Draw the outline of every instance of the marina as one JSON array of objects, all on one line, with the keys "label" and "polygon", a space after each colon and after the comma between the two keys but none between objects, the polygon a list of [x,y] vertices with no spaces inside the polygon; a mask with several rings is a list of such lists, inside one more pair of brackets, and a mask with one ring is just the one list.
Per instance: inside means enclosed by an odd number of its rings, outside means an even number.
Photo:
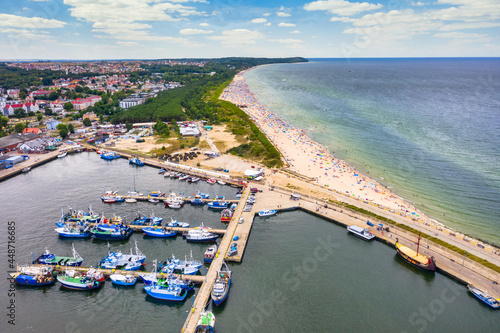
[{"label": "marina", "polygon": [[[369,227],[371,232],[382,242],[394,246],[396,240],[394,234],[398,237],[400,242],[409,247],[416,239],[415,235],[392,227],[390,234],[383,230],[379,230],[366,224],[366,216],[328,202],[328,207],[317,203],[319,199],[303,193],[301,200],[291,200],[291,191],[286,189],[274,187],[272,192],[268,186],[256,185],[262,192],[255,193],[255,202],[250,212],[243,212],[244,204],[238,205],[226,230],[219,229],[217,233],[224,235],[212,264],[205,275],[189,275],[181,277],[202,285],[196,292],[192,307],[184,303],[190,310],[184,325],[180,324],[186,332],[194,332],[202,312],[206,309],[210,299],[210,294],[219,269],[223,260],[241,262],[243,258],[243,254],[248,251],[247,246],[253,225],[257,223],[266,223],[285,214],[293,214],[293,211],[306,211],[315,216],[319,216],[323,219],[346,226],[356,224],[364,228]],[[435,257],[438,271],[450,276],[464,283],[474,281],[476,285],[487,290],[493,295],[498,295],[495,285],[491,286],[491,281],[498,281],[498,274],[491,271],[478,269],[473,263],[467,260],[464,265],[459,264],[460,256],[441,248],[437,245],[430,242],[430,247],[425,251],[431,251]],[[220,217],[220,212],[210,212],[207,208],[193,206],[188,208],[184,207],[188,215],[197,212],[203,212],[211,215],[213,221],[210,227],[221,226]],[[275,208],[280,214],[263,219],[258,216],[258,212],[269,208]],[[243,203],[247,202],[251,192],[248,188],[242,194],[240,200],[234,200]],[[95,193],[90,192],[83,198],[91,198],[92,205],[101,209],[95,201],[96,197]],[[226,254],[236,242],[237,254],[228,258]],[[198,248],[196,256],[201,261],[206,246]],[[115,212],[126,209],[126,205],[112,205],[111,207],[119,207]],[[104,244],[95,243],[91,241],[89,245],[101,247],[101,256]],[[236,284],[240,277],[236,270],[232,269]],[[131,271],[126,273],[132,276],[139,276],[140,272]],[[89,268],[75,266],[74,270],[84,270]],[[113,270],[104,270],[105,275],[111,275]],[[146,227],[130,225],[131,228],[140,229]],[[152,239],[143,241],[158,243]],[[175,244],[184,243],[174,239]],[[181,232],[187,228],[176,228]],[[378,225],[379,221],[374,220],[373,224]],[[183,221],[191,218],[183,216]],[[60,159],[63,164],[67,159]],[[144,252],[142,241],[140,247]],[[230,297],[226,302],[232,302]],[[274,204],[270,207],[269,202]],[[219,325],[222,320],[218,319]],[[163,258],[168,257],[164,254]]]}]

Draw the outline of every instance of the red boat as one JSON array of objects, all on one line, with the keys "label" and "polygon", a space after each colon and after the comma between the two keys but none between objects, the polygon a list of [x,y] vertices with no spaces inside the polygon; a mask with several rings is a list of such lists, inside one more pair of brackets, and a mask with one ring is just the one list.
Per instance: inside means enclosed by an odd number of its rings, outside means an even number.
[{"label": "red boat", "polygon": [[230,209],[224,209],[221,214],[221,222],[224,223],[229,223],[232,217],[233,213]]}]

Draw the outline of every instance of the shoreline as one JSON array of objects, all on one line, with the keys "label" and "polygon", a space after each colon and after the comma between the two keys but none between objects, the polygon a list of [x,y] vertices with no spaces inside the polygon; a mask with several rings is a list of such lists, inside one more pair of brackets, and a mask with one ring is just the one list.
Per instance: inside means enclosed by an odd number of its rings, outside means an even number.
[{"label": "shoreline", "polygon": [[475,240],[494,247],[499,247],[493,241],[480,239],[469,235],[448,226],[427,215],[416,207],[413,203],[399,195],[369,176],[361,173],[347,162],[336,157],[330,152],[328,148],[310,138],[303,129],[297,128],[284,121],[279,115],[272,112],[264,104],[260,103],[247,84],[245,74],[255,67],[237,73],[231,83],[226,87],[219,99],[228,101],[236,105],[249,115],[252,120],[280,152],[284,158],[284,162],[288,165],[287,169],[298,174],[315,178],[314,185],[337,192],[337,193],[366,203],[370,203],[403,216],[410,215],[415,222],[427,225],[434,225],[437,230],[445,229],[456,237]]}]

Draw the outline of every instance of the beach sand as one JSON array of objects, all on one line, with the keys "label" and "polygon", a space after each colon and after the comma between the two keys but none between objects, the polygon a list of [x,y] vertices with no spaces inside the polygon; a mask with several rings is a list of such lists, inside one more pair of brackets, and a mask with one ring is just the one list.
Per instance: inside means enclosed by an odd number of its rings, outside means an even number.
[{"label": "beach sand", "polygon": [[296,128],[285,122],[277,115],[273,113],[257,100],[254,95],[249,89],[243,72],[237,75],[229,86],[225,89],[220,98],[240,106],[254,121],[282,153],[289,170],[314,179],[315,183],[347,196],[386,207],[396,212],[424,217],[417,209],[400,197],[367,176],[360,173],[344,161],[334,157],[326,148],[310,139],[302,129]]}]

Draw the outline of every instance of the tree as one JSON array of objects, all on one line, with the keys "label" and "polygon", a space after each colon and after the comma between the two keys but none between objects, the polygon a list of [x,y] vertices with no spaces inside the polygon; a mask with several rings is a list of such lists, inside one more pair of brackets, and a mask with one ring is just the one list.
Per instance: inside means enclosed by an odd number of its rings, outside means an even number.
[{"label": "tree", "polygon": [[73,106],[71,102],[66,102],[63,107],[66,111],[69,111],[73,109]]},{"label": "tree", "polygon": [[127,130],[129,131],[133,129],[133,124],[127,121],[125,124]]},{"label": "tree", "polygon": [[0,129],[2,129],[8,125],[9,118],[4,116],[0,116]]},{"label": "tree", "polygon": [[76,93],[80,93],[84,91],[82,87],[83,86],[77,85],[76,85],[74,90],[75,90]]},{"label": "tree", "polygon": [[44,111],[46,112],[44,113],[48,116],[51,116],[52,114],[53,113],[51,108],[47,107],[46,107]]},{"label": "tree", "polygon": [[16,124],[14,128],[17,133],[22,133],[27,126],[25,123],[22,123],[20,122]]},{"label": "tree", "polygon": [[104,118],[102,114],[99,116],[99,123],[102,124],[103,124],[104,120]]},{"label": "tree", "polygon": [[22,108],[16,108],[14,111],[14,116],[18,118],[22,118],[27,116],[26,111]]},{"label": "tree", "polygon": [[42,84],[45,86],[49,86],[53,84],[53,82],[51,78],[45,77],[43,78],[42,79]]},{"label": "tree", "polygon": [[68,126],[68,129],[70,133],[74,134],[75,132],[75,131],[74,127],[72,123],[71,122]]},{"label": "tree", "polygon": [[92,124],[89,118],[85,118],[84,120],[83,118],[83,125],[87,127],[91,126]]},{"label": "tree", "polygon": [[28,96],[28,94],[26,92],[22,91],[19,93],[19,97],[21,100],[25,100]]},{"label": "tree", "polygon": [[28,116],[33,117],[31,116],[35,116],[35,112],[31,111],[29,111],[28,114]]},{"label": "tree", "polygon": [[43,117],[41,113],[38,113],[37,116],[37,121],[41,121]]},{"label": "tree", "polygon": [[64,124],[60,123],[62,124],[58,124],[56,128],[59,132],[59,134],[63,140],[64,139],[68,136],[69,131],[68,130],[68,126]]},{"label": "tree", "polygon": [[48,99],[48,100],[52,101],[56,100],[59,96],[59,93],[55,91],[53,91],[49,94]]}]

